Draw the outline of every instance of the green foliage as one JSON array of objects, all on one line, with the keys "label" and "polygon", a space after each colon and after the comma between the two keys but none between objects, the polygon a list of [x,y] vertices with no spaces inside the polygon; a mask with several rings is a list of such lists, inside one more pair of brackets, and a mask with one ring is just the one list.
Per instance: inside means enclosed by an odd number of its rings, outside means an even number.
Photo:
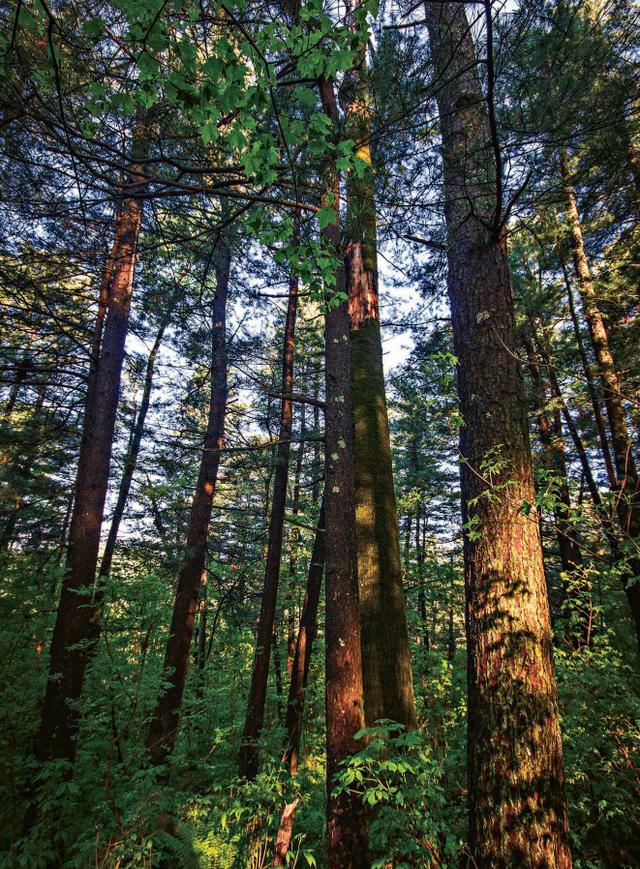
[{"label": "green foliage", "polygon": [[355,738],[366,737],[367,747],[346,760],[338,776],[334,794],[346,791],[356,794],[373,810],[368,834],[372,855],[372,868],[381,869],[389,864],[397,867],[441,865],[454,867],[461,842],[451,833],[446,813],[446,799],[441,783],[443,770],[425,736],[419,731],[405,732],[403,725],[382,719],[374,726],[359,731]]},{"label": "green foliage", "polygon": [[637,865],[640,824],[637,808],[640,791],[640,702],[634,687],[636,680],[635,669],[626,664],[610,636],[601,633],[590,647],[580,653],[556,652],[555,661],[562,716],[566,783],[576,867]]}]

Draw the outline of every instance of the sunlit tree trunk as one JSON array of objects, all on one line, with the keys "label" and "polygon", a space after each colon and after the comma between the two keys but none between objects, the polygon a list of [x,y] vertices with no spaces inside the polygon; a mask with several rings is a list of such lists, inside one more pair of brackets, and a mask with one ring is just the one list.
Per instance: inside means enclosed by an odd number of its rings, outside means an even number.
[{"label": "sunlit tree trunk", "polygon": [[[364,724],[362,670],[356,555],[351,388],[351,354],[349,338],[349,316],[346,303],[333,301],[329,293],[325,318],[325,516],[326,542],[326,704],[327,792],[327,866],[331,869],[369,869],[368,838],[366,814],[359,798],[347,792],[333,797],[334,781],[340,762],[357,752],[363,744],[353,736]],[[334,167],[329,161],[324,172],[323,205],[334,209],[335,222],[323,229],[324,241],[335,256],[340,258],[340,179]],[[319,83],[323,109],[337,133],[339,121],[333,82],[322,78]],[[335,293],[344,293],[346,288],[344,267],[338,263],[335,274]]]},{"label": "sunlit tree trunk", "polygon": [[216,261],[215,269],[216,285],[212,314],[211,396],[199,474],[191,507],[185,550],[178,576],[176,595],[163,666],[163,679],[168,685],[159,698],[152,720],[147,740],[147,748],[153,765],[161,765],[171,752],[175,743],[200,591],[201,578],[207,563],[207,541],[223,440],[228,392],[227,375],[226,312],[231,260],[229,243],[222,237],[214,254]]},{"label": "sunlit tree trunk", "polygon": [[[122,370],[124,360],[137,248],[142,218],[142,194],[147,186],[142,170],[135,162],[143,150],[142,139],[136,137],[132,151],[132,165],[116,220],[111,269],[107,269],[110,282],[104,329],[95,327],[100,336],[99,357],[95,364],[96,337],[89,379],[69,538],[67,561],[50,649],[50,666],[40,726],[35,745],[37,759],[41,764],[55,759],[68,762],[70,769],[75,759],[78,713],[74,705],[81,693],[91,644],[93,611],[91,600],[96,571]],[[33,802],[25,818],[26,828],[35,820],[36,813]],[[104,310],[105,274],[99,309]]]},{"label": "sunlit tree trunk", "polygon": [[[346,135],[356,143],[356,155],[365,163],[363,178],[351,171],[347,176],[347,207],[345,265],[349,305],[354,436],[354,462],[357,558],[360,608],[365,717],[368,725],[382,718],[398,721],[410,728],[416,727],[416,719],[395,495],[385,388],[379,314],[375,195],[371,154],[371,99],[363,47],[353,69],[345,78],[340,95],[345,111]],[[357,32],[360,27],[354,14],[355,3],[349,0],[347,7],[350,26]]]},{"label": "sunlit tree trunk", "polygon": [[258,771],[258,741],[262,730],[267,689],[270,653],[274,626],[281,562],[292,424],[293,407],[292,400],[296,318],[298,299],[298,278],[292,275],[290,282],[289,297],[285,326],[281,384],[282,390],[280,423],[270,520],[264,584],[261,609],[258,625],[252,675],[239,760],[239,773],[243,778],[254,779]]},{"label": "sunlit tree trunk", "polygon": [[[576,278],[602,384],[605,404],[610,427],[614,461],[618,480],[616,505],[619,523],[623,534],[635,542],[640,535],[640,483],[627,425],[619,377],[610,348],[606,325],[598,301],[585,249],[581,224],[567,154],[563,151],[561,155],[561,174],[564,187],[566,214],[569,227]],[[638,647],[640,652],[640,564],[640,555],[636,554],[630,561],[630,569],[625,581],[625,590],[634,623]],[[636,549],[639,543],[633,542]]]},{"label": "sunlit tree trunk", "polygon": [[425,3],[432,57],[438,81],[437,98],[440,118],[449,267],[448,282],[455,350],[458,361],[458,393],[463,420],[460,438],[468,656],[468,746],[470,850],[479,867],[571,867],[563,778],[561,737],[552,659],[551,627],[537,517],[523,510],[523,505],[535,503],[524,384],[516,349],[514,311],[505,239],[501,224],[499,147],[479,81],[478,64],[463,3]]}]

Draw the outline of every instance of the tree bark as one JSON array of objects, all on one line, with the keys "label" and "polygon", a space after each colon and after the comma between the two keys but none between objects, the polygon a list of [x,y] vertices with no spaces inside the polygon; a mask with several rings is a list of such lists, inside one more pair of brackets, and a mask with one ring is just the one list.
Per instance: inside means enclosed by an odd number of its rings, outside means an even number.
[{"label": "tree bark", "polygon": [[300,797],[296,797],[292,802],[285,805],[281,818],[276,840],[275,854],[272,866],[284,866],[286,863],[286,856],[290,846],[295,818],[297,808],[300,802]]},{"label": "tree bark", "polygon": [[211,396],[199,474],[191,507],[184,557],[179,571],[176,594],[163,668],[164,681],[170,686],[160,695],[152,720],[147,740],[147,746],[152,764],[157,767],[165,762],[175,743],[200,590],[201,578],[207,562],[207,542],[224,433],[228,389],[227,378],[226,309],[231,261],[231,253],[228,241],[221,236],[215,256],[216,289],[213,304],[211,384]]},{"label": "tree bark", "polygon": [[548,406],[550,397],[534,342],[530,334],[524,333],[523,338],[533,387],[535,410],[538,422],[538,433],[543,452],[543,464],[546,470],[552,473],[558,486],[554,500],[554,523],[558,544],[561,566],[566,578],[563,582],[562,602],[568,616],[575,615],[577,631],[572,631],[572,639],[577,645],[588,644],[590,640],[591,623],[590,610],[584,611],[584,597],[586,590],[583,586],[582,555],[575,528],[571,519],[571,505],[560,410],[556,403],[549,415]]},{"label": "tree bark", "polygon": [[464,4],[426,2],[425,8],[433,61],[438,79],[437,97],[441,127],[449,269],[448,282],[455,350],[458,361],[458,393],[463,419],[460,438],[468,658],[468,748],[470,847],[476,863],[483,867],[571,867],[563,776],[560,726],[552,661],[551,627],[537,517],[526,516],[522,505],[535,503],[524,384],[516,350],[514,308],[504,233],[501,228],[500,163],[496,154],[496,132],[480,85],[476,55]]},{"label": "tree bark", "polygon": [[307,582],[292,666],[285,725],[287,737],[285,757],[291,775],[297,775],[306,691],[313,643],[317,634],[317,615],[323,574],[325,563],[325,510],[323,498],[308,571]]},{"label": "tree bark", "polygon": [[430,650],[430,637],[428,624],[424,570],[425,554],[426,520],[424,513],[424,506],[421,500],[418,506],[416,518],[416,530],[415,534],[417,567],[418,589],[418,608],[423,630],[422,637],[422,642],[426,652]]},{"label": "tree bark", "polygon": [[[361,631],[365,719],[369,726],[379,719],[399,721],[410,729],[416,727],[416,716],[397,516],[384,377],[379,314],[375,195],[371,162],[371,102],[363,47],[352,71],[346,77],[341,92],[341,102],[345,110],[346,136],[356,141],[356,154],[365,164],[364,176],[360,179],[353,171],[346,176],[347,208],[345,266],[349,306],[354,439],[353,448],[355,491],[357,559]],[[355,32],[359,29],[352,2],[347,2],[348,22]]]},{"label": "tree bark", "polygon": [[101,608],[104,584],[100,581],[107,577],[110,572],[120,525],[125,509],[137,463],[145,428],[146,419],[149,408],[157,355],[173,312],[174,302],[172,302],[162,320],[148,358],[140,406],[136,418],[130,446],[125,458],[123,474],[121,479],[116,503],[98,575],[98,582],[94,596],[94,605],[98,610],[97,619]]},{"label": "tree bark", "polygon": [[[96,328],[101,336],[98,363],[90,369],[66,565],[50,650],[50,666],[40,726],[35,745],[36,759],[42,764],[55,759],[67,762],[70,774],[75,758],[78,715],[75,705],[81,694],[91,644],[93,611],[91,600],[96,570],[109,471],[131,301],[137,248],[142,218],[142,197],[147,182],[137,161],[145,146],[139,130],[134,135],[131,168],[116,222],[110,279],[109,300],[104,327]],[[32,825],[36,818],[35,802],[25,816],[25,827]],[[98,322],[104,311],[104,290],[101,290]],[[94,351],[98,339],[94,336]]]},{"label": "tree bark", "polygon": [[600,442],[604,462],[611,489],[615,489],[617,485],[617,480],[609,448],[608,438],[594,381],[582,338],[581,332],[575,305],[573,292],[565,264],[563,262],[562,267],[565,284],[567,291],[568,304],[574,333],[586,380]]},{"label": "tree bark", "polygon": [[640,535],[640,483],[626,421],[619,376],[610,349],[606,325],[598,304],[597,295],[589,267],[567,154],[564,150],[561,154],[561,170],[576,278],[603,389],[605,405],[610,427],[614,461],[618,479],[616,505],[618,519],[623,535],[630,541],[634,551],[629,561],[629,571],[624,580],[624,587],[634,623],[639,654],[640,652],[640,564],[637,539]]},{"label": "tree bark", "polygon": [[[340,763],[361,748],[361,741],[353,738],[364,724],[362,666],[356,554],[351,387],[351,354],[349,338],[349,315],[346,303],[332,298],[328,293],[325,320],[325,490],[326,568],[326,648],[325,657],[327,788],[327,866],[331,869],[365,869],[369,868],[367,819],[361,799],[347,792],[333,796],[334,781]],[[323,206],[334,209],[334,222],[326,226],[322,232],[325,243],[334,256],[340,257],[340,178],[329,160],[324,171]],[[337,134],[339,120],[333,81],[321,78],[319,86],[323,109]],[[335,294],[344,294],[346,287],[344,266],[338,261],[335,274]]]},{"label": "tree bark", "polygon": [[258,625],[252,675],[239,759],[239,775],[252,781],[258,773],[258,743],[263,725],[268,679],[270,652],[274,627],[282,550],[293,409],[292,400],[295,339],[295,328],[298,299],[298,278],[292,275],[290,281],[289,296],[285,326],[281,384],[282,388],[282,399],[276,464],[270,520],[264,584],[261,609]]}]

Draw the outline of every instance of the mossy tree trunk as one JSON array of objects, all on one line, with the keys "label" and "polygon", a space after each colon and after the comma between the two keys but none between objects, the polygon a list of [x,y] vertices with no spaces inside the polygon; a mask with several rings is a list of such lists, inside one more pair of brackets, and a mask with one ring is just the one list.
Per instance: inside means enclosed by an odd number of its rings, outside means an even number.
[{"label": "mossy tree trunk", "polygon": [[[346,78],[341,91],[341,101],[344,105],[347,137],[356,141],[356,153],[365,165],[362,179],[352,172],[347,176],[347,211],[345,265],[349,305],[354,443],[354,462],[357,558],[360,607],[365,719],[368,725],[382,718],[401,722],[408,728],[416,727],[416,718],[395,494],[384,378],[378,297],[378,278],[375,193],[371,155],[371,102],[363,47],[353,70]],[[350,25],[358,31],[353,4],[347,3]]]},{"label": "mossy tree trunk", "polygon": [[455,350],[458,361],[458,393],[463,420],[460,438],[468,658],[468,748],[470,847],[478,867],[571,867],[564,788],[560,726],[552,661],[551,628],[537,515],[522,508],[534,503],[533,475],[523,378],[516,348],[514,308],[504,234],[501,228],[501,169],[495,127],[480,85],[477,60],[463,3],[425,3],[432,56],[438,82],[437,98],[441,128],[448,252],[448,282]]}]

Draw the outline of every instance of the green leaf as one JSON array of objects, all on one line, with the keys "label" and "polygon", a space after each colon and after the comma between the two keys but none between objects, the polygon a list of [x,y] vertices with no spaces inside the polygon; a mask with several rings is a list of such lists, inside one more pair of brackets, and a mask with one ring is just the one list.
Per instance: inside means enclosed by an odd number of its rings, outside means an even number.
[{"label": "green leaf", "polygon": [[90,18],[82,24],[82,31],[88,36],[93,39],[99,39],[104,32],[104,23],[101,18]]},{"label": "green leaf", "polygon": [[23,4],[20,9],[18,19],[18,23],[21,28],[28,29],[33,29],[36,25],[36,19],[32,12],[28,9]]},{"label": "green leaf", "polygon": [[294,98],[305,108],[312,109],[317,105],[317,96],[315,91],[306,87],[295,87],[293,94]]},{"label": "green leaf", "polygon": [[316,213],[319,221],[320,229],[324,229],[326,226],[335,224],[337,221],[337,215],[335,209],[332,207],[323,207]]}]

